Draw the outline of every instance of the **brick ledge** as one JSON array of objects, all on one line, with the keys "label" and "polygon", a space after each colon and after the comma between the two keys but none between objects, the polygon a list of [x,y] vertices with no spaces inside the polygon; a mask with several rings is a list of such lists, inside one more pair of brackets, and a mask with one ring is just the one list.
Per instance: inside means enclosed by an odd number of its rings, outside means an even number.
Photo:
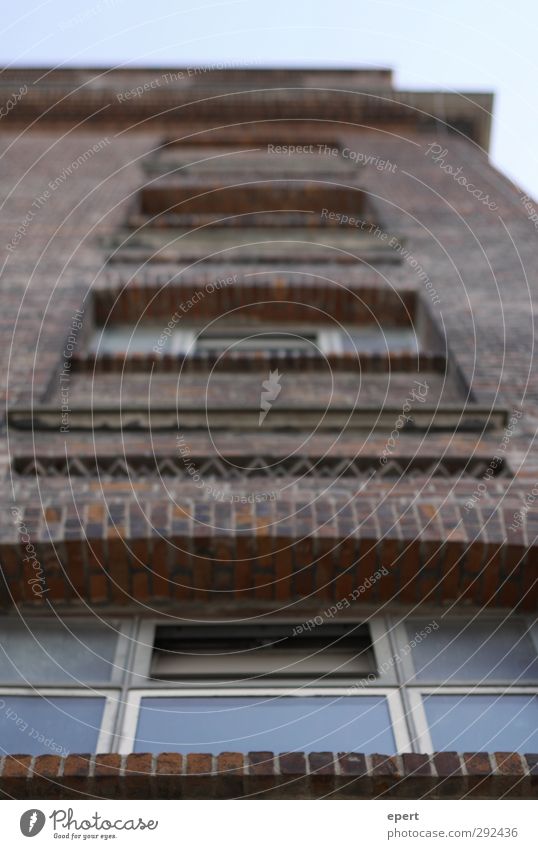
[{"label": "brick ledge", "polygon": [[375,754],[318,752],[307,754],[296,752],[275,755],[270,752],[252,752],[247,755],[237,753],[207,754],[72,754],[66,757],[52,756],[7,755],[0,758],[0,795],[5,799],[125,798],[206,799],[253,797],[298,799],[345,798],[457,799],[462,798],[536,798],[538,794],[538,754],[498,753],[464,753],[444,752],[428,755],[411,753],[394,756]]}]

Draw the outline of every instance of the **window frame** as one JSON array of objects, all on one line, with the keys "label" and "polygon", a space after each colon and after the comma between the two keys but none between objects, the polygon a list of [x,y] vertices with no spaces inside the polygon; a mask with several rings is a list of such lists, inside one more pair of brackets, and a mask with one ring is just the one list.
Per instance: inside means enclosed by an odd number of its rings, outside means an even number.
[{"label": "window frame", "polygon": [[[104,679],[90,682],[89,687],[110,688],[120,688],[128,670],[127,668],[129,657],[131,640],[137,635],[133,633],[133,617],[124,618],[109,618],[103,618],[105,625],[114,628],[116,633],[116,645],[113,659],[111,663],[111,674],[110,679]],[[75,681],[71,683],[63,681],[54,682],[37,679],[26,684],[19,682],[5,682],[0,680],[0,692],[2,687],[21,687],[27,689],[31,689],[59,687],[67,690],[80,689],[89,685]],[[14,628],[22,623],[31,633],[31,624],[45,625],[50,627],[56,624],[56,618],[37,616],[30,616],[25,620],[13,617],[0,617],[0,633],[7,628]],[[88,624],[94,622],[95,617],[85,616],[66,617],[60,621],[67,624],[71,623]]]},{"label": "window frame", "polygon": [[[456,612],[449,615],[432,613],[431,615],[413,614],[397,618],[390,616],[391,622],[390,629],[399,652],[414,638],[407,635],[406,624],[413,622],[423,621],[427,618],[444,620],[448,623],[460,621],[466,624],[489,622],[496,623],[498,627],[506,622],[517,621],[521,622],[527,630],[538,658],[538,619],[524,614],[511,615],[504,612],[497,613],[480,611],[474,615],[464,612]],[[452,678],[448,684],[445,679],[432,677],[426,680],[417,678],[413,657],[413,650],[401,655],[401,684],[408,688],[431,686],[446,688],[454,687],[469,688],[478,686],[491,689],[497,687],[510,686],[514,683],[514,679],[498,678],[487,680],[480,678],[468,680]],[[518,682],[516,686],[529,687],[538,687],[538,678]]]},{"label": "window frame", "polygon": [[[182,684],[178,681],[154,681],[150,678],[151,662],[156,629],[158,625],[165,625],[167,620],[153,618],[140,621],[137,637],[135,652],[126,684],[126,688],[163,689],[195,689],[201,693],[212,690],[216,691],[227,687],[231,689],[240,689],[245,687],[245,683],[239,681],[235,684],[225,681],[218,689],[215,680],[201,681],[194,686],[191,682]],[[392,654],[385,617],[366,617],[364,621],[358,622],[354,619],[339,618],[339,624],[364,625],[369,626],[375,669],[386,667],[388,671],[376,675],[375,681],[369,682],[366,678],[358,679],[360,688],[371,688],[397,685],[397,677],[393,665],[388,662]],[[257,691],[271,686],[284,690],[306,686],[303,679],[291,677],[249,684],[247,688]],[[310,685],[320,689],[338,687],[348,689],[353,686],[353,680],[346,676],[335,677]],[[271,619],[270,624],[291,627],[298,626],[297,620]],[[199,626],[205,623],[197,622]]]},{"label": "window frame", "polygon": [[250,687],[230,687],[217,690],[194,688],[176,688],[149,689],[145,688],[131,688],[128,693],[121,730],[118,736],[117,751],[121,754],[129,754],[134,750],[141,700],[146,697],[157,698],[177,698],[250,697],[257,698],[261,696],[298,698],[305,697],[349,697],[374,696],[385,697],[395,746],[395,754],[412,752],[412,743],[408,730],[404,707],[399,689],[395,687],[355,687],[356,692],[350,692],[351,687],[330,687],[326,688],[314,687],[295,688],[271,687],[256,688]]},{"label": "window frame", "polygon": [[[103,715],[97,736],[95,748],[95,753],[109,753],[116,750],[115,742],[117,722],[121,698],[121,689],[117,686],[104,690],[76,689],[69,687],[8,687],[1,685],[0,690],[0,700],[10,696],[51,698],[58,697],[83,698],[104,699]],[[0,756],[7,753],[0,751]]]},{"label": "window frame", "polygon": [[452,686],[437,687],[433,686],[409,687],[408,692],[410,707],[410,717],[413,721],[416,733],[413,743],[417,748],[419,754],[430,754],[438,750],[434,748],[422,696],[428,695],[451,696],[463,696],[486,695],[503,697],[509,695],[531,695],[538,698],[538,689],[535,685],[511,687],[506,688],[498,685],[492,686],[471,686],[466,687],[458,686]]},{"label": "window frame", "polygon": [[[305,339],[305,348],[308,354],[308,343],[316,349],[319,357],[344,355],[345,351],[344,341],[349,337],[352,341],[363,328],[369,331],[380,329],[380,338],[384,336],[387,343],[381,352],[374,352],[368,345],[362,348],[359,341],[354,343],[355,350],[347,353],[366,356],[373,354],[387,356],[393,351],[417,357],[422,349],[419,331],[414,327],[406,328],[397,325],[389,326],[384,329],[373,322],[367,325],[342,325],[341,329],[315,323],[302,325],[292,323],[258,323],[253,326],[238,325],[222,328],[222,336],[230,335],[225,346],[216,345],[215,350],[221,353],[235,349],[235,345],[243,339],[266,335],[309,336],[313,339]],[[169,355],[191,357],[210,349],[210,344],[205,344],[200,348],[197,343],[200,335],[203,341],[205,327],[195,322],[185,327],[175,327],[170,334],[168,344],[157,356]],[[105,327],[95,327],[90,343],[90,352],[98,357],[111,355],[106,342],[116,330],[127,332],[130,325],[122,324],[118,325],[110,324]],[[138,330],[148,330],[144,324],[137,324],[132,327],[128,349],[118,351],[127,357],[131,356],[152,354],[157,344],[147,351],[141,351],[133,345]],[[390,342],[391,331],[398,332],[409,331],[409,344],[391,347]],[[163,329],[155,323],[155,340],[159,340]],[[239,352],[247,356],[254,350],[246,348]],[[303,346],[289,348],[304,354]],[[269,354],[274,353],[276,349],[268,347],[265,351]],[[114,345],[111,350],[117,353]]]}]

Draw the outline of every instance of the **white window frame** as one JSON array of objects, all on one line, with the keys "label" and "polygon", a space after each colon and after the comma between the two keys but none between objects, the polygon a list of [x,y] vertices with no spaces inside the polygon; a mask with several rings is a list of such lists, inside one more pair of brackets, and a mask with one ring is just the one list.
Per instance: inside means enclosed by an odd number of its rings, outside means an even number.
[{"label": "white window frame", "polygon": [[[425,613],[417,612],[403,615],[397,619],[393,616],[390,628],[396,645],[396,651],[400,653],[401,660],[400,664],[402,677],[402,684],[409,688],[415,687],[436,686],[445,688],[454,687],[470,688],[476,685],[486,688],[493,688],[501,686],[511,686],[515,679],[491,679],[486,681],[478,678],[473,681],[453,678],[450,683],[446,683],[445,679],[432,677],[428,679],[417,679],[413,659],[413,650],[403,655],[403,650],[413,638],[407,634],[406,624],[413,622],[438,619],[442,619],[447,622],[478,623],[485,622],[501,624],[515,620],[520,621],[528,632],[538,657],[538,623],[535,618],[520,614],[512,615],[508,612],[456,612],[445,615],[441,612]],[[518,686],[529,687],[538,686],[538,679],[530,679],[518,682]]]},{"label": "white window frame", "polygon": [[422,754],[430,754],[435,751],[430,732],[422,697],[426,695],[451,696],[463,696],[486,695],[492,696],[525,695],[531,695],[538,696],[538,690],[537,686],[519,687],[501,687],[497,686],[492,687],[474,686],[460,687],[431,687],[409,688],[408,692],[409,696],[411,715],[417,734],[414,742],[418,752]]},{"label": "white window frame", "polygon": [[367,687],[356,687],[356,692],[350,692],[353,688],[349,686],[344,688],[340,687],[321,688],[317,687],[292,688],[274,687],[252,688],[252,687],[212,689],[193,688],[183,689],[176,686],[175,688],[143,689],[131,689],[129,692],[119,739],[118,752],[122,754],[130,754],[134,749],[141,699],[147,697],[178,698],[201,697],[205,698],[218,697],[291,697],[296,698],[317,696],[322,697],[340,696],[360,698],[366,696],[386,697],[391,728],[395,743],[395,753],[412,752],[404,710],[399,690],[395,688]]},{"label": "white window frame", "polygon": [[[52,681],[34,680],[26,685],[16,681],[12,684],[0,680],[0,687],[5,686],[32,687],[41,688],[60,687],[70,690],[86,686],[107,687],[120,687],[124,678],[128,661],[130,646],[129,638],[132,634],[133,617],[126,619],[103,619],[105,626],[111,626],[116,631],[116,646],[111,666],[111,679],[104,679],[87,684],[74,681],[70,683],[63,681],[56,682]],[[33,624],[46,625],[50,627],[57,623],[56,617],[29,616],[23,623],[30,632]],[[0,617],[0,634],[3,629],[14,628],[21,625],[21,617]],[[65,616],[60,623],[71,624],[90,624],[94,622],[94,617],[75,616],[71,617]],[[66,642],[69,635],[66,634]]]},{"label": "white window frame", "polygon": [[[344,339],[348,333],[360,333],[361,325],[333,328],[312,324],[300,325],[293,323],[257,324],[253,327],[243,326],[230,326],[223,329],[223,333],[229,333],[229,348],[249,334],[253,336],[266,333],[281,333],[300,336],[305,333],[314,338],[312,343],[318,350],[320,355],[338,355],[344,352]],[[159,355],[168,354],[179,356],[188,356],[196,353],[198,337],[205,327],[195,324],[175,328],[171,331],[166,345],[164,345]],[[106,342],[107,338],[114,333],[116,326],[112,325],[96,330],[92,342],[92,351],[100,356],[100,351],[106,349],[106,345],[97,346],[98,342]],[[144,324],[133,326],[129,339],[129,353],[136,353],[136,335],[138,330],[147,330]],[[415,355],[420,350],[420,340],[415,336],[416,344],[403,350]],[[162,329],[156,324],[154,328],[156,344],[162,333]],[[356,344],[356,352],[362,354],[360,343]],[[127,333],[126,324],[119,327]],[[126,349],[125,353],[130,356]]]},{"label": "white window frame", "polygon": [[343,337],[344,331],[340,330],[319,330],[317,337],[317,343],[321,352],[327,355],[330,354],[339,354],[343,353]]},{"label": "white window frame", "polygon": [[[172,333],[170,339],[170,348],[169,353],[173,355],[183,355],[187,356],[193,353],[195,349],[197,336],[194,330],[189,330],[175,329]],[[164,353],[167,353],[165,349]]]},{"label": "white window frame", "polygon": [[[87,690],[62,687],[1,687],[0,688],[0,699],[10,696],[51,698],[58,697],[105,699],[103,714],[95,748],[95,753],[108,753],[114,750],[113,746],[115,737],[114,733],[119,704],[121,697],[121,690],[116,687],[108,690],[96,689]],[[25,735],[21,734],[21,738]]]},{"label": "white window frame", "polygon": [[[162,681],[153,682],[150,678],[151,661],[157,625],[165,625],[167,620],[161,618],[141,621],[137,636],[135,654],[127,683],[128,687],[184,689],[192,688],[192,683],[182,684],[177,681],[166,682]],[[369,626],[375,665],[376,669],[385,669],[385,673],[377,674],[375,680],[370,682],[365,678],[356,679],[360,688],[366,689],[396,685],[397,681],[394,665],[389,662],[392,655],[386,624],[383,617],[365,618],[364,623],[338,616],[338,624],[361,624]],[[335,677],[327,679],[327,683],[316,682],[315,687],[322,689],[346,685],[348,690],[355,682],[348,676]],[[301,685],[291,675],[289,680],[271,681],[270,686],[277,686],[284,691]],[[270,624],[292,627],[302,624],[295,619],[291,621],[274,618],[265,620]],[[202,692],[206,689],[215,690],[215,680],[197,683],[196,689]],[[258,691],[267,687],[269,682],[263,680],[258,684],[249,684],[249,689]],[[232,689],[245,687],[244,682],[239,682],[236,686],[227,682],[222,685]],[[211,623],[207,623],[207,628],[211,629]],[[303,621],[309,621],[306,614]],[[197,625],[204,624],[197,621]]]}]

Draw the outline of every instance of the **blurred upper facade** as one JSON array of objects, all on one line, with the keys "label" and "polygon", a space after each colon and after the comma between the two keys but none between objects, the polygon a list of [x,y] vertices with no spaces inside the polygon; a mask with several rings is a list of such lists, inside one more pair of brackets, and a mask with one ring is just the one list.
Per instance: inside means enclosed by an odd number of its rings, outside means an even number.
[{"label": "blurred upper facade", "polygon": [[[2,528],[3,608],[0,625],[7,656],[0,664],[0,749],[6,753],[0,785],[11,795],[48,796],[59,782],[70,792],[103,795],[310,795],[532,795],[537,762],[538,680],[536,517],[533,511],[538,465],[531,449],[538,409],[533,363],[534,316],[528,305],[537,266],[528,211],[514,187],[487,162],[492,95],[397,91],[389,70],[207,69],[17,69],[3,74],[0,131],[5,199],[0,227],[5,253],[3,310],[0,322],[6,407],[2,486],[10,511]],[[37,732],[14,730],[13,715]]]}]

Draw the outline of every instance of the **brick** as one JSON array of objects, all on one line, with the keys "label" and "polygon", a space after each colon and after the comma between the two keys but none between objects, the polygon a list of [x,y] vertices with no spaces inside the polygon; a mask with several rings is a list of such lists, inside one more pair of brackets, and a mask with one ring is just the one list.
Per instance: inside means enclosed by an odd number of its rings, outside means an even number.
[{"label": "brick", "polygon": [[119,774],[121,770],[121,756],[116,754],[98,754],[95,756],[94,769],[94,773],[95,777],[106,777],[115,776]]},{"label": "brick", "polygon": [[65,789],[61,778],[58,773],[63,765],[64,759],[54,755],[42,755],[35,758],[33,769],[33,777],[32,784],[35,789],[38,798],[45,795],[49,798],[65,798]]},{"label": "brick", "polygon": [[249,773],[252,775],[267,776],[271,776],[275,774],[275,766],[273,752],[250,752],[248,755]]},{"label": "brick", "polygon": [[249,752],[247,756],[247,774],[245,780],[245,788],[248,793],[263,794],[263,796],[270,794],[281,784],[278,767],[278,763],[273,753],[260,751],[261,752]]},{"label": "brick", "polygon": [[399,797],[406,798],[429,798],[437,788],[437,781],[434,777],[432,767],[432,763],[429,755],[412,753],[402,753],[403,773],[404,777],[402,782],[398,784],[397,791]]},{"label": "brick", "polygon": [[105,798],[115,798],[121,792],[120,789],[123,783],[121,778],[122,760],[121,756],[116,754],[96,754],[94,761],[94,774],[90,784],[94,793]]},{"label": "brick", "polygon": [[181,775],[183,768],[183,755],[176,753],[160,753],[157,758],[157,775]]},{"label": "brick", "polygon": [[186,758],[186,772],[182,780],[183,798],[202,799],[216,798],[216,782],[214,777],[213,762],[213,757],[208,754],[188,754]]},{"label": "brick", "polygon": [[443,779],[462,775],[462,764],[459,755],[454,752],[441,752],[435,754],[433,757],[434,766],[438,776]]},{"label": "brick", "polygon": [[187,774],[202,774],[209,775],[212,771],[212,756],[207,754],[189,754],[187,757]]},{"label": "brick", "polygon": [[243,779],[245,774],[244,761],[244,755],[239,753],[221,753],[217,759],[217,767],[216,788],[215,792],[216,798],[238,798],[242,796],[244,791],[244,783]]},{"label": "brick", "polygon": [[496,767],[496,773],[495,784],[498,792],[502,792],[502,795],[508,798],[517,798],[526,797],[531,786],[531,780],[527,777],[527,773],[523,756],[518,753],[506,752],[497,752],[493,754]]},{"label": "brick", "polygon": [[34,775],[39,775],[44,778],[57,778],[62,760],[59,756],[47,755],[41,755],[36,757],[33,768]]},{"label": "brick", "polygon": [[32,798],[32,788],[31,775],[32,757],[25,755],[15,755],[5,755],[1,778],[0,789],[6,794],[7,798],[23,799],[28,798]]},{"label": "brick", "polygon": [[468,777],[469,795],[475,797],[488,797],[490,792],[489,788],[492,783],[492,770],[490,760],[487,753],[464,753],[463,756]]},{"label": "brick", "polygon": [[336,766],[335,757],[332,752],[316,752],[308,754],[308,763],[310,772],[320,775],[334,775]]},{"label": "brick", "polygon": [[217,759],[217,772],[227,774],[229,773],[244,774],[244,755],[237,753],[221,753]]},{"label": "brick", "polygon": [[433,766],[438,777],[435,789],[432,794],[435,798],[448,799],[461,799],[467,790],[467,779],[464,775],[463,768],[463,760],[460,755],[454,752],[440,752],[434,754],[432,757]]},{"label": "brick", "polygon": [[156,794],[158,798],[164,798],[168,799],[173,798],[178,799],[183,798],[183,793],[182,776],[185,760],[184,756],[178,753],[162,753],[157,756],[156,777]]},{"label": "brick", "polygon": [[70,793],[80,793],[86,795],[89,788],[89,778],[91,754],[83,754],[77,755],[71,754],[66,757],[63,762],[62,776],[61,781],[62,785],[68,789]]},{"label": "brick", "polygon": [[337,757],[338,769],[338,775],[335,782],[336,783],[337,791],[335,798],[371,798],[373,783],[365,755],[361,753],[338,753]]},{"label": "brick", "polygon": [[372,769],[373,791],[376,796],[382,796],[388,793],[391,795],[398,790],[398,785],[402,778],[401,772],[396,758],[390,756],[378,754],[373,754],[371,757]]},{"label": "brick", "polygon": [[279,761],[281,773],[284,775],[298,775],[302,776],[306,774],[306,763],[304,753],[291,752],[279,754]]},{"label": "brick", "polygon": [[405,775],[411,775],[419,777],[430,777],[432,774],[432,767],[430,757],[426,755],[411,753],[405,753],[402,755],[403,767],[403,771]]},{"label": "brick", "polygon": [[153,773],[153,755],[148,753],[134,753],[127,756],[125,766],[125,784],[129,798],[148,798],[152,795],[153,781],[151,780]]},{"label": "brick", "polygon": [[517,753],[497,752],[494,754],[497,770],[501,775],[512,776],[520,776],[525,774],[525,770],[522,756]]},{"label": "brick", "polygon": [[72,755],[67,756],[64,761],[63,772],[64,777],[86,777],[89,772],[91,756],[90,754],[82,754]]}]

